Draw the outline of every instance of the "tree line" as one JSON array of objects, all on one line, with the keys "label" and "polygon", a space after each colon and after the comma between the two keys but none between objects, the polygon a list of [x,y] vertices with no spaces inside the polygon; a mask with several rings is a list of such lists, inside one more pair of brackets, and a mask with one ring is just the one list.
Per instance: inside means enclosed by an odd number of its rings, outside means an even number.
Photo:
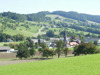
[{"label": "tree line", "polygon": [[[64,41],[60,40],[61,41],[56,41],[56,48],[58,49],[54,50],[56,49],[49,49],[46,44],[47,43],[39,43],[38,41],[37,45],[35,44],[30,40],[26,41],[24,43],[20,43],[19,46],[18,44],[16,49],[18,50],[16,57],[20,58],[20,59],[24,58],[28,58],[32,56],[32,58],[34,54],[35,56],[35,51],[36,53],[35,49],[39,49],[38,50],[42,56],[48,58],[48,57],[52,57],[53,59],[53,56],[57,54],[59,59],[59,56],[60,58],[61,53],[65,54],[65,57],[67,57],[68,48],[65,47],[65,45]],[[35,46],[39,45],[38,46],[38,47]],[[13,46],[12,45],[12,47],[13,47]],[[38,48],[39,47],[41,48]]]},{"label": "tree line", "polygon": [[22,22],[27,20],[30,21],[35,21],[39,22],[44,21],[50,21],[52,19],[49,17],[45,17],[45,14],[41,13],[27,14],[19,14],[11,12],[5,12],[1,13],[1,16],[5,17],[18,21]]},{"label": "tree line", "polygon": [[19,14],[11,12],[6,12],[0,13],[0,15],[5,16],[12,19],[19,21],[23,21],[27,20],[32,21],[47,21],[50,20],[48,21],[52,20],[48,17],[45,17],[45,15],[49,14],[53,14],[62,16],[68,18],[74,19],[80,21],[86,22],[88,20],[100,23],[100,16],[96,15],[95,15],[81,14],[76,12],[72,12],[71,10],[71,12],[59,11],[50,12],[48,11],[43,11],[38,13],[32,14],[26,14],[28,15],[23,14]]},{"label": "tree line", "polygon": [[[55,48],[56,49],[49,49],[46,44],[47,43],[39,43],[38,41],[37,45],[35,44],[30,40],[27,40],[29,41],[25,41],[24,43],[21,43],[18,45],[17,46],[18,51],[16,57],[20,58],[20,59],[24,58],[28,58],[33,57],[34,54],[35,56],[35,51],[36,53],[35,49],[39,49],[38,50],[42,56],[48,58],[48,57],[52,57],[53,59],[53,56],[57,54],[57,55],[59,59],[61,55],[64,54],[65,56],[66,57],[67,57],[69,49],[68,47],[67,49],[65,42],[61,40],[57,41],[55,41],[55,45],[56,43]],[[83,43],[74,47],[74,51],[73,52],[74,56],[85,55],[89,54],[93,54],[98,53],[98,51],[96,47],[96,45],[95,45],[91,42],[90,42],[86,44],[84,43]]]},{"label": "tree line", "polygon": [[7,42],[7,39],[10,39],[14,41],[22,41],[26,38],[21,34],[17,34],[12,36],[8,34],[2,33],[0,33],[0,42]]},{"label": "tree line", "polygon": [[71,12],[59,11],[55,11],[51,13],[54,14],[62,16],[68,18],[74,19],[80,21],[86,22],[86,20],[88,20],[100,23],[100,16],[98,15],[94,15],[82,14],[76,12],[72,12],[71,10]]}]

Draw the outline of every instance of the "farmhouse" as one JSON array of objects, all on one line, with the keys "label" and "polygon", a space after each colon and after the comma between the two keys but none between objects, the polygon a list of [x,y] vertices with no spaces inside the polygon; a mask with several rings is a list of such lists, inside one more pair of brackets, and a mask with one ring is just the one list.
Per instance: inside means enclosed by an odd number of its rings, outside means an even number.
[{"label": "farmhouse", "polygon": [[80,44],[76,42],[71,42],[67,44],[71,47],[73,47]]},{"label": "farmhouse", "polygon": [[0,53],[10,53],[10,47],[6,46],[0,46]]}]

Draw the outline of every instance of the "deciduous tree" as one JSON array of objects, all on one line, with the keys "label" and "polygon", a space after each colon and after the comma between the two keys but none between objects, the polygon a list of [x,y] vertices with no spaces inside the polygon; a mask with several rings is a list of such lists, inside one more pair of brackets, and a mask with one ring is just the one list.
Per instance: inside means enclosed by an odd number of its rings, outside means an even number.
[{"label": "deciduous tree", "polygon": [[65,45],[64,41],[60,40],[59,41],[55,41],[56,45],[56,49],[57,47],[56,51],[58,55],[58,59],[60,57],[61,53],[61,52],[63,49]]}]

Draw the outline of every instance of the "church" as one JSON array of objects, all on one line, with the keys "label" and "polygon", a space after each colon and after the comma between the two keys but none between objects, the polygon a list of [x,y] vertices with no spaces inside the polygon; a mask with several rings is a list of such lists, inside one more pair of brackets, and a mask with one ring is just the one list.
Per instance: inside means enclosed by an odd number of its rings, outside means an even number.
[{"label": "church", "polygon": [[72,41],[74,42],[70,42],[69,38],[70,40],[71,38],[72,37],[67,37],[67,34],[65,30],[64,33],[64,41],[66,45],[64,46],[67,47],[73,47],[80,44],[81,43],[81,39],[80,41],[78,37],[76,40],[76,37],[75,40]]}]

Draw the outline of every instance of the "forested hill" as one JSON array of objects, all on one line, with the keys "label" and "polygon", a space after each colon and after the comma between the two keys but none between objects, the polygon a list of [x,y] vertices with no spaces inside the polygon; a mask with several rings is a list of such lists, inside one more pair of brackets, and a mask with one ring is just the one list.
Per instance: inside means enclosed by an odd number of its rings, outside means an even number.
[{"label": "forested hill", "polygon": [[38,13],[30,14],[21,14],[10,12],[4,12],[0,14],[2,17],[6,17],[17,21],[21,21],[22,22],[27,20],[30,21],[37,21],[38,22],[43,21],[47,21],[51,19],[49,17],[45,17],[46,14],[48,14],[43,12],[42,14],[42,12]]},{"label": "forested hill", "polygon": [[51,13],[53,14],[60,15],[61,16],[73,19],[85,22],[87,20],[88,20],[100,23],[100,16],[98,15],[94,15],[82,14],[75,12],[69,12],[59,11],[55,11]]},{"label": "forested hill", "polygon": [[19,14],[11,12],[6,12],[0,13],[0,16],[7,17],[11,19],[13,19],[19,21],[25,21],[26,20],[31,21],[35,21],[39,22],[43,21],[41,22],[46,21],[50,21],[51,20],[50,17],[46,17],[45,15],[50,14],[59,15],[67,18],[74,19],[76,20],[86,22],[84,21],[90,20],[91,21],[100,23],[100,16],[98,15],[93,15],[83,14],[75,12],[71,12],[59,11],[50,12],[46,11],[42,11],[44,12],[40,12],[31,14]]}]

